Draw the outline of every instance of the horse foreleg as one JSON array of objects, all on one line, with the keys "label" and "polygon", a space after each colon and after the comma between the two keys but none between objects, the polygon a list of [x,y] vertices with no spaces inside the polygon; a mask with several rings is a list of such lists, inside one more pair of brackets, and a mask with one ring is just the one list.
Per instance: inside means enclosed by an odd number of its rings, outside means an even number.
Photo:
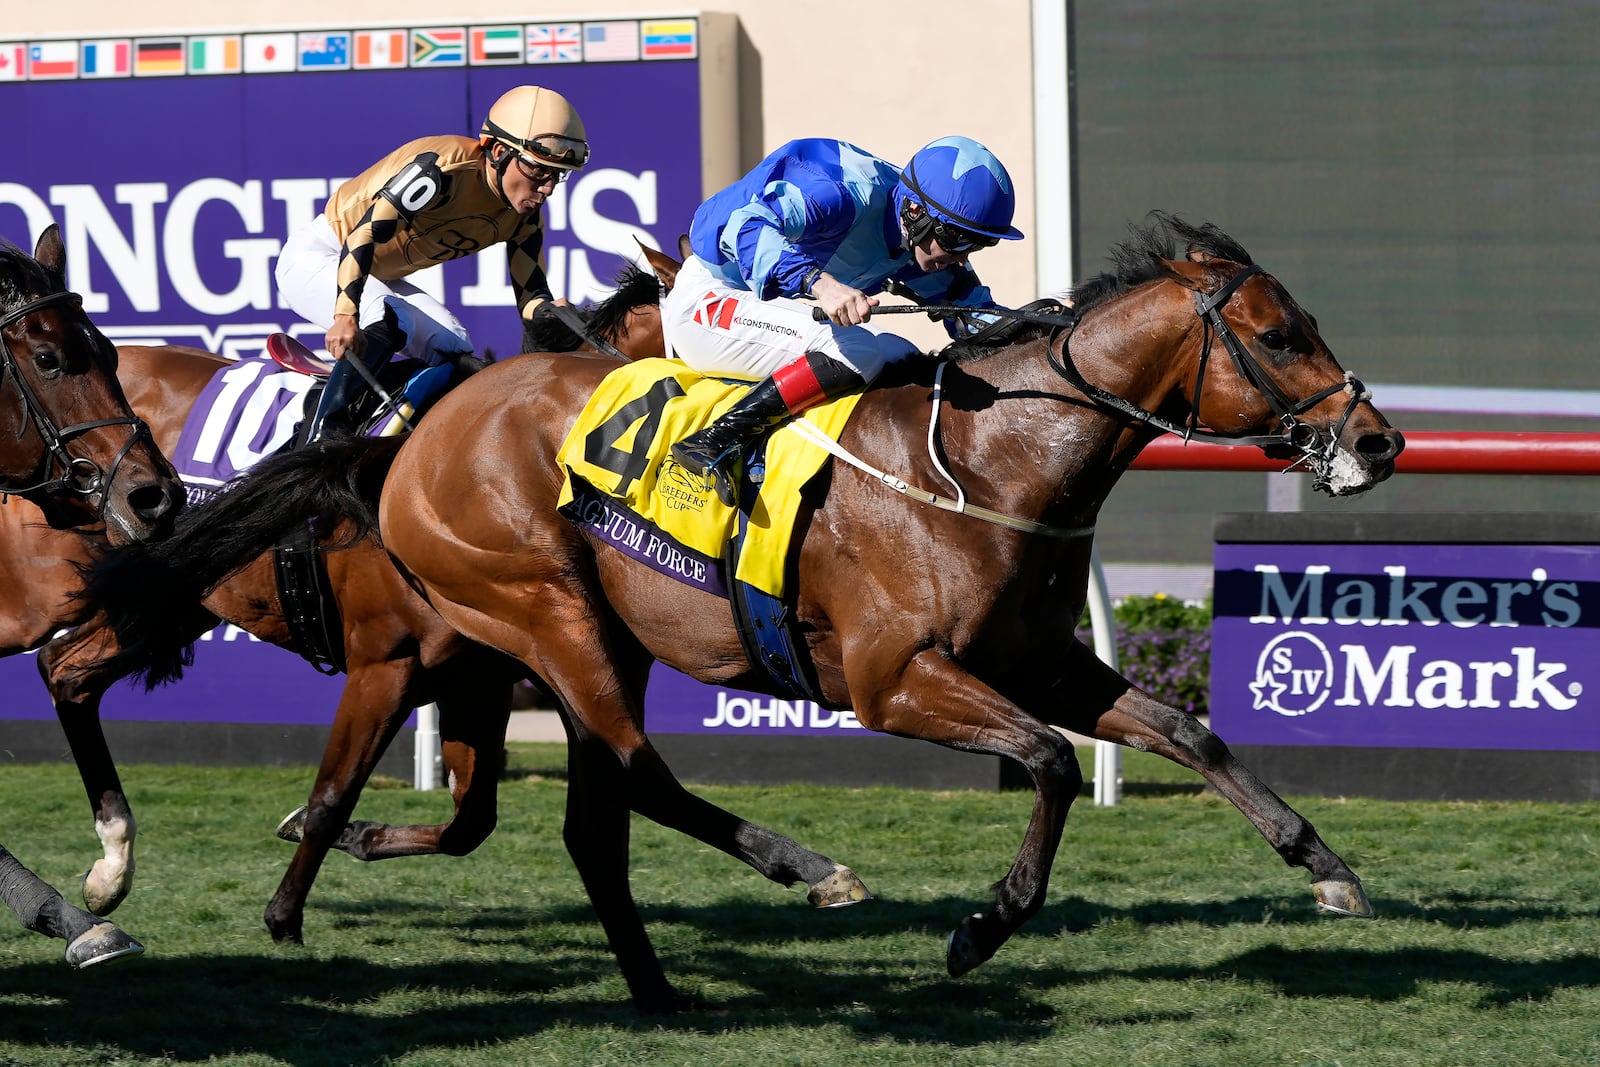
[{"label": "horse foreleg", "polygon": [[1348,865],[1321,839],[1313,826],[1235,757],[1220,738],[1192,716],[1157,701],[1123,679],[1079,643],[1064,685],[1071,686],[1073,711],[1061,722],[1070,729],[1140,750],[1153,752],[1199,773],[1249,819],[1287,865],[1306,868],[1312,875],[1314,895],[1320,907],[1336,914],[1369,917],[1374,913],[1360,881]]},{"label": "horse foreleg", "polygon": [[[99,916],[111,913],[131,891],[135,865],[134,846],[137,827],[103,732],[99,711],[103,693],[118,679],[97,666],[101,659],[119,648],[114,633],[97,618],[47,643],[39,652],[38,664],[71,750],[93,812],[95,831],[104,852],[83,877],[83,898],[89,910]],[[196,612],[193,632],[196,637],[216,621],[210,614]]]},{"label": "horse foreleg", "polygon": [[750,822],[694,794],[682,786],[652,746],[647,744],[630,762],[632,809],[661,825],[689,835],[749,865],[766,878],[784,887],[803,881],[807,887],[807,900],[820,908],[840,907],[872,899],[872,894],[851,869],[806,848],[786,836]]},{"label": "horse foreleg", "polygon": [[870,704],[858,701],[857,716],[869,728],[935,742],[955,749],[1011,757],[1027,769],[1035,784],[1035,801],[1021,847],[1007,875],[993,886],[996,899],[991,909],[971,915],[951,934],[947,948],[947,969],[954,978],[990,959],[1002,944],[1042,907],[1067,813],[1084,780],[1070,742],[987,686],[937,650],[926,650],[913,657],[902,673],[900,688],[857,686],[852,678],[852,690],[880,693]]},{"label": "horse foreleg", "polygon": [[143,946],[111,922],[97,922],[96,917],[67,903],[55,889],[32,872],[4,848],[0,846],[0,899],[30,931],[67,941],[66,960],[73,968],[83,968],[144,952]]},{"label": "horse foreleg", "polygon": [[409,713],[403,699],[416,661],[404,660],[352,665],[335,714],[333,726],[306,806],[279,826],[279,836],[286,836],[285,826],[294,819],[298,828],[298,844],[291,862],[264,913],[264,921],[275,942],[302,943],[305,902],[327,853],[348,829],[349,818],[375,765]]}]

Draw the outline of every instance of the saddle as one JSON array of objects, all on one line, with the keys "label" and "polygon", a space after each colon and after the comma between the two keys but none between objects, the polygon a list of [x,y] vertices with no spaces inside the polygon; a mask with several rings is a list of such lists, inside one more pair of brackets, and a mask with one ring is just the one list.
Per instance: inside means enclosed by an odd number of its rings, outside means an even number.
[{"label": "saddle", "polygon": [[[765,468],[760,484],[743,478],[737,508],[724,505],[703,479],[682,469],[670,456],[670,444],[702,427],[744,396],[750,383],[702,376],[677,360],[645,359],[617,368],[602,381],[556,455],[566,477],[557,509],[570,521],[641,564],[727,600],[751,663],[765,668],[779,687],[793,697],[816,700],[813,673],[798,651],[804,644],[794,632],[793,595],[786,590],[794,527],[802,505],[802,489],[830,460],[827,451],[783,423],[758,442],[742,467],[745,472]],[[861,396],[853,393],[810,409],[801,418],[836,441]]]}]

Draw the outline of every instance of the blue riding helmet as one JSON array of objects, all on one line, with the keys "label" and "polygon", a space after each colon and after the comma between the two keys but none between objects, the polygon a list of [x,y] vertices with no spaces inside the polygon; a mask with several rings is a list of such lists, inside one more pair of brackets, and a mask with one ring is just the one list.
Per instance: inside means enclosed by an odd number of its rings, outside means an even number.
[{"label": "blue riding helmet", "polygon": [[[913,245],[932,235],[947,252],[968,252],[1006,240],[1020,239],[1025,235],[1011,224],[1015,206],[1015,191],[1008,172],[989,149],[968,137],[954,136],[937,139],[917,152],[903,170],[896,191],[901,216]],[[906,205],[921,204],[926,214],[911,219]]]}]

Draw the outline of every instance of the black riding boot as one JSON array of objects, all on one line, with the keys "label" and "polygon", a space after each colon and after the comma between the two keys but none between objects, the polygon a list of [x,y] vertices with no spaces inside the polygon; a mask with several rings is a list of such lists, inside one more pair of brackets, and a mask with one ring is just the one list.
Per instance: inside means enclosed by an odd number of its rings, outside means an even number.
[{"label": "black riding boot", "polygon": [[790,416],[791,411],[774,379],[769,377],[753,387],[748,394],[710,425],[674,444],[671,449],[673,457],[680,465],[695,474],[711,476],[718,498],[727,506],[735,506],[737,498],[735,476],[743,449],[772,426]]},{"label": "black riding boot", "polygon": [[[335,363],[326,383],[306,435],[307,445],[317,441],[332,428],[337,427],[347,432],[355,430],[347,411],[367,388],[366,381],[349,362],[352,357],[348,355]],[[363,363],[375,376],[405,344],[407,339],[390,308],[386,306],[383,321],[363,329],[365,344],[361,358]]]}]

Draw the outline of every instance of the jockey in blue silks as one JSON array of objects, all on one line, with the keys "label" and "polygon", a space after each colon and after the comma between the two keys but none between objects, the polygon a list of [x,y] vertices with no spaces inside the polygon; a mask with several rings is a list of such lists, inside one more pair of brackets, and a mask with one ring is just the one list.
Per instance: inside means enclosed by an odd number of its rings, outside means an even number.
[{"label": "jockey in blue silks", "polygon": [[[971,252],[1024,236],[1013,225],[1015,189],[1006,169],[986,147],[969,138],[954,136],[935,140],[917,152],[902,170],[843,141],[814,138],[791,141],[773,152],[742,179],[711,197],[696,212],[690,230],[692,252],[662,304],[663,328],[669,350],[698,372],[761,380],[715,423],[673,445],[674,460],[696,474],[710,475],[720,499],[734,503],[734,475],[743,447],[772,425],[823,400],[867,387],[886,365],[918,352],[914,344],[869,322],[878,294],[895,282],[921,303],[984,309],[998,306],[967,264]],[[958,315],[944,320],[951,337],[962,337],[981,325]],[[813,305],[825,310],[828,322],[813,320]]]}]

